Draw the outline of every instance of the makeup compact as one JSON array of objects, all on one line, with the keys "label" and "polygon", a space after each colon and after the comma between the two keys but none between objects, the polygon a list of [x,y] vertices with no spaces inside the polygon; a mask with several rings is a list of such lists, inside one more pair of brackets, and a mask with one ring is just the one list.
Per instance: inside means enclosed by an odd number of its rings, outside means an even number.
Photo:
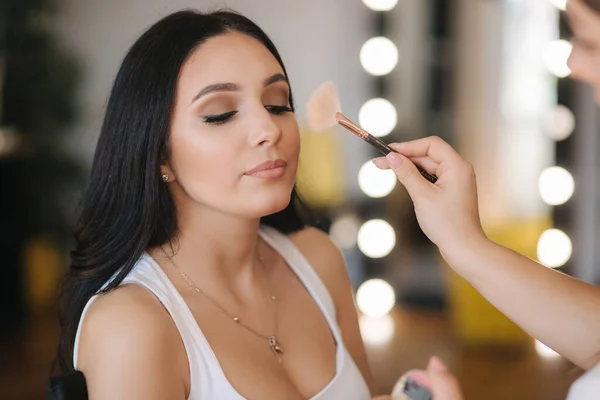
[{"label": "makeup compact", "polygon": [[432,400],[432,395],[423,382],[419,382],[415,376],[411,375],[411,371],[409,371],[400,378],[396,384],[392,392],[392,400]]}]

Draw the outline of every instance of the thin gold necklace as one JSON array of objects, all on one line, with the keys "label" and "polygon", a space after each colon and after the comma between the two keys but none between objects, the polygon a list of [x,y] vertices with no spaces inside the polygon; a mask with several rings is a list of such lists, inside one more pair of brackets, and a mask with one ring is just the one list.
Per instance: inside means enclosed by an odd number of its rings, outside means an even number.
[{"label": "thin gold necklace", "polygon": [[[176,270],[192,289],[209,300],[222,312],[236,323],[244,328],[249,332],[262,339],[267,340],[269,346],[276,357],[281,362],[281,357],[284,353],[278,340],[276,335],[277,331],[277,299],[273,292],[270,281],[267,275],[267,280],[269,283],[269,289],[271,293],[270,299],[275,305],[273,334],[267,336],[258,332],[249,326],[242,322],[240,318],[231,314],[215,300],[196,285],[187,274],[180,269],[172,258],[167,255],[165,251],[161,248],[164,254]],[[262,256],[258,256],[258,259],[264,271],[266,272]]]}]

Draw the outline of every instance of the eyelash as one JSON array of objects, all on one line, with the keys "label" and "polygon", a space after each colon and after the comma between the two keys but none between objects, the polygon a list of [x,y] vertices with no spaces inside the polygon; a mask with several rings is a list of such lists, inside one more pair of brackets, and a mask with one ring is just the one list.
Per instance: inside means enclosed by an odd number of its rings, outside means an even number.
[{"label": "eyelash", "polygon": [[[238,111],[231,111],[226,113],[215,115],[210,115],[203,117],[204,122],[208,124],[213,124],[217,125],[222,124],[226,122],[232,118]],[[286,106],[265,106],[265,109],[274,115],[281,115],[285,113],[294,111],[290,107]]]},{"label": "eyelash", "polygon": [[217,115],[209,115],[204,117],[203,119],[205,123],[210,124],[221,124],[226,122],[238,112],[236,111],[231,111],[229,112]]},{"label": "eyelash", "polygon": [[285,113],[292,112],[292,110],[290,107],[286,106],[276,106],[272,105],[274,106],[265,106],[266,109],[270,112],[275,115],[281,115]]}]

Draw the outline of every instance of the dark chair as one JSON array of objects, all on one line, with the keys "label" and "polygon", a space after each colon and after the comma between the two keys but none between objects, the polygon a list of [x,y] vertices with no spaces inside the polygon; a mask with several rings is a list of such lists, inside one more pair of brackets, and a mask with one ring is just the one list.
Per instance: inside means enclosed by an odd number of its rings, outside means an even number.
[{"label": "dark chair", "polygon": [[47,400],[88,400],[88,395],[86,383],[84,375],[79,371],[74,371],[64,376],[52,377],[48,380],[47,395]]}]

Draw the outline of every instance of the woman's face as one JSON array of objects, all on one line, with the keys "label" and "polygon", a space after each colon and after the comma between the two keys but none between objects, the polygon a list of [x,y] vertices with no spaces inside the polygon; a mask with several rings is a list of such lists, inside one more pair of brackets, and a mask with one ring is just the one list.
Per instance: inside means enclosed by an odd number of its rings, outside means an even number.
[{"label": "woman's face", "polygon": [[594,86],[596,102],[600,105],[600,13],[596,12],[580,0],[569,0],[567,3],[567,14],[574,34],[573,49],[568,62],[570,68],[572,72],[571,77],[584,81]]},{"label": "woman's face", "polygon": [[261,42],[244,34],[233,32],[211,38],[199,46],[184,64],[180,72],[172,117],[169,145],[170,154],[166,165],[161,166],[162,172],[169,172],[178,206],[186,204],[200,205],[221,213],[247,218],[256,218],[280,211],[288,205],[296,176],[300,144],[298,123],[289,105],[289,85],[277,60]]}]

